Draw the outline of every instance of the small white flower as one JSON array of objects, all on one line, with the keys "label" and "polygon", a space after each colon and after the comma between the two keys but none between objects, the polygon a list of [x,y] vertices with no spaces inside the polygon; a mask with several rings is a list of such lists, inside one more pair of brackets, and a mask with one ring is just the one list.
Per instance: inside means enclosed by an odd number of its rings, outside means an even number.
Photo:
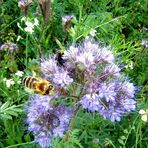
[{"label": "small white flower", "polygon": [[19,22],[17,22],[17,25],[19,29],[23,31],[23,28],[21,27]]},{"label": "small white flower", "polygon": [[142,115],[141,119],[145,122],[147,122],[148,118],[148,116],[146,115]]},{"label": "small white flower", "polygon": [[34,29],[30,27],[26,27],[24,30],[29,33],[31,34],[35,31],[32,30]]},{"label": "small white flower", "polygon": [[39,24],[38,18],[37,20],[35,17],[34,22],[34,26],[38,26]]},{"label": "small white flower", "polygon": [[139,112],[139,114],[145,114],[145,112],[142,108]]},{"label": "small white flower", "polygon": [[29,33],[31,34],[35,31],[33,30],[34,28],[34,24],[28,21],[25,22],[25,23],[27,27],[26,26],[24,30]]},{"label": "small white flower", "polygon": [[21,23],[17,22],[17,25],[20,29],[20,24]]},{"label": "small white flower", "polygon": [[146,109],[146,111],[142,109],[139,111],[139,114],[141,114],[141,120],[145,122],[147,122],[148,120],[148,109]]},{"label": "small white flower", "polygon": [[129,65],[129,68],[132,69],[133,69],[134,65],[132,60]]},{"label": "small white flower", "polygon": [[21,80],[19,80],[18,79],[17,84],[21,84]]},{"label": "small white flower", "polygon": [[86,36],[85,39],[87,40],[91,37],[88,36]]},{"label": "small white flower", "polygon": [[141,43],[143,45],[147,48],[148,46],[148,40],[142,40]]},{"label": "small white flower", "polygon": [[26,21],[25,23],[27,27],[29,27],[33,28],[34,26],[32,22]]},{"label": "small white flower", "polygon": [[9,89],[10,86],[15,84],[15,82],[11,79],[7,79],[6,81],[6,85]]},{"label": "small white flower", "polygon": [[6,80],[8,79],[4,78],[3,81],[6,82]]},{"label": "small white flower", "polygon": [[28,20],[27,19],[25,16],[21,18],[21,22],[24,21]]},{"label": "small white flower", "polygon": [[21,39],[23,38],[19,35],[18,36],[16,40],[17,42]]},{"label": "small white flower", "polygon": [[95,29],[91,29],[89,34],[93,37],[97,36],[96,35],[96,31],[97,32]]},{"label": "small white flower", "polygon": [[133,61],[129,61],[131,62],[127,61],[127,65],[124,67],[127,69],[133,69],[134,66]]},{"label": "small white flower", "polygon": [[23,76],[24,72],[22,71],[17,71],[15,74],[16,76],[21,77]]}]

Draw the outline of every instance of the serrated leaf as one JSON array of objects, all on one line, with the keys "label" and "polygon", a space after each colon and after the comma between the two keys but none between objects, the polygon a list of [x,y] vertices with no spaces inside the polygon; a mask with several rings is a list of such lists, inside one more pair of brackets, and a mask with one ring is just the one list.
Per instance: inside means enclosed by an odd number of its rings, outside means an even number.
[{"label": "serrated leaf", "polygon": [[0,118],[9,119],[13,120],[12,119],[12,117],[10,115],[6,114],[2,114],[1,113]]},{"label": "serrated leaf", "polygon": [[8,101],[4,103],[0,108],[1,112],[7,108],[8,108],[8,107],[10,104],[10,102]]}]

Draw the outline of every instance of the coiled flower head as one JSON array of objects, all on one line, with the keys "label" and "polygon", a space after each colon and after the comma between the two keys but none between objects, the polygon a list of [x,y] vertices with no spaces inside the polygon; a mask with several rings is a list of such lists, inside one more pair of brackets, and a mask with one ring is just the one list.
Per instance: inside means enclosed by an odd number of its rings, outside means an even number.
[{"label": "coiled flower head", "polygon": [[54,57],[44,61],[41,64],[41,69],[43,73],[46,77],[50,77],[50,78],[58,87],[62,87],[67,88],[71,84],[76,86],[80,88],[80,92],[77,97],[80,98],[79,102],[83,108],[92,111],[96,111],[100,113],[105,119],[109,119],[112,121],[120,121],[122,116],[126,113],[134,110],[136,106],[135,107],[136,102],[132,99],[135,94],[135,86],[131,83],[127,79],[121,72],[120,67],[116,64],[114,55],[109,47],[103,47],[92,39],[85,39],[84,42],[78,45],[73,43],[69,48],[69,49],[65,51],[62,57],[64,61],[63,67],[58,65],[57,66],[57,62]]},{"label": "coiled flower head", "polygon": [[18,51],[19,49],[17,45],[15,43],[11,42],[10,43],[6,43],[1,45],[0,48],[1,50],[6,49],[7,49],[11,52]]},{"label": "coiled flower head", "polygon": [[88,39],[78,46],[76,45],[72,45],[68,50],[64,52],[64,58],[67,62],[68,67],[69,71],[73,72],[76,74],[71,74],[75,82],[76,80],[83,89],[83,93],[81,93],[81,99],[79,102],[82,106],[82,108],[92,111],[98,111],[104,118],[109,119],[112,121],[119,121],[121,120],[121,116],[126,113],[135,110],[136,105],[135,107],[136,102],[132,98],[134,97],[135,93],[135,87],[132,82],[131,84],[127,79],[126,77],[122,75],[121,70],[117,64],[115,63],[115,59],[114,55],[110,49],[106,47],[101,47],[99,43],[94,42],[92,39]]},{"label": "coiled flower head", "polygon": [[68,128],[69,124],[69,122],[72,112],[71,108],[70,108],[60,105],[56,107],[51,107],[50,102],[52,98],[53,97],[45,96],[33,95],[29,98],[33,99],[30,102],[28,107],[27,108],[27,112],[28,112],[27,116],[27,120],[26,120],[29,126],[29,131],[33,132],[33,133],[35,136],[35,142],[38,142],[41,146],[42,148],[49,147],[51,143],[52,137],[62,137],[64,133]]}]

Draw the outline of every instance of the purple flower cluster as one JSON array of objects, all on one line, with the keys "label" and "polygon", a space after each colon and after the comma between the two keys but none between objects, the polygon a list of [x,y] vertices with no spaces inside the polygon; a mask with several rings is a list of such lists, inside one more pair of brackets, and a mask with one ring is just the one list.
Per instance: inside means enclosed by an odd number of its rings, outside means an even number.
[{"label": "purple flower cluster", "polygon": [[41,69],[46,78],[50,78],[55,85],[60,87],[64,87],[66,91],[66,89],[69,84],[76,85],[80,87],[80,92],[77,97],[79,98],[79,102],[83,108],[93,112],[96,111],[106,119],[110,119],[112,122],[121,120],[121,118],[124,114],[134,110],[135,108],[136,101],[133,100],[135,93],[135,88],[133,84],[129,82],[125,76],[121,74],[121,70],[115,62],[115,58],[112,52],[109,47],[103,47],[98,43],[97,43],[92,39],[87,39],[79,45],[75,44],[71,45],[68,50],[64,51],[63,57],[64,62],[62,66],[57,65],[57,62],[54,57],[49,58],[48,60],[44,60],[41,64]]},{"label": "purple flower cluster", "polygon": [[57,61],[56,62],[55,57],[52,57],[52,58],[42,61],[41,65],[41,69],[44,75],[47,79],[52,79],[52,81],[56,86],[65,87],[72,83],[73,81],[73,80],[70,76],[67,70],[63,67],[58,66]]},{"label": "purple flower cluster", "polygon": [[51,143],[52,137],[62,137],[64,133],[68,128],[69,124],[69,122],[72,112],[71,108],[66,107],[61,105],[54,107],[51,106],[50,102],[52,98],[53,97],[45,96],[33,95],[29,97],[32,99],[29,104],[27,108],[27,118],[26,122],[28,123],[29,127],[28,129],[35,135],[35,141],[39,143],[42,148],[44,148],[49,147]]},{"label": "purple flower cluster", "polygon": [[32,0],[19,0],[18,2],[18,6],[21,7],[25,7],[31,3],[32,3]]},{"label": "purple flower cluster", "polygon": [[[52,137],[62,137],[65,131],[68,130],[69,121],[73,111],[69,108],[61,105],[57,106],[52,106],[51,100],[54,101],[60,98],[68,98],[72,97],[75,101],[74,107],[75,106],[80,104],[82,108],[92,112],[97,112],[105,118],[111,120],[112,122],[121,120],[121,118],[124,114],[135,110],[136,105],[136,101],[133,99],[135,94],[135,88],[133,84],[121,73],[121,69],[119,67],[115,62],[115,57],[111,50],[109,50],[109,47],[103,47],[92,39],[86,39],[84,42],[78,45],[73,43],[69,48],[69,49],[64,52],[60,58],[55,58],[58,56],[56,55],[51,56],[45,60],[44,58],[40,64],[40,67],[44,77],[48,80],[52,82],[55,88],[54,96],[43,96],[35,95],[31,96],[32,100],[28,107],[27,123],[29,124],[29,130],[32,131],[35,136],[35,141],[39,143],[43,148],[49,146],[51,142]],[[59,60],[61,60],[59,65]]]},{"label": "purple flower cluster", "polygon": [[19,49],[17,45],[15,43],[9,42],[11,43],[6,43],[1,45],[0,48],[1,50],[6,49],[10,50],[11,52],[16,51]]},{"label": "purple flower cluster", "polygon": [[[94,82],[94,83],[90,85],[91,92],[90,92],[82,97],[80,101],[81,104],[83,108],[87,109],[90,111],[96,111],[100,113],[105,119],[109,119],[113,122],[116,121],[120,121],[122,116],[126,113],[134,110],[135,108],[136,100],[135,102],[132,98],[134,97],[135,89],[135,88],[132,83],[127,82],[129,81],[122,82],[116,81],[114,79],[114,82],[110,82],[110,80],[108,83],[102,82],[101,81],[98,83]],[[93,85],[95,85],[95,87],[94,87]],[[93,86],[93,90],[92,87],[92,85]],[[89,90],[89,87],[88,88]]]},{"label": "purple flower cluster", "polygon": [[66,15],[62,17],[62,24],[64,28],[65,29],[69,29],[70,28],[72,19],[75,19],[75,16],[73,15]]}]

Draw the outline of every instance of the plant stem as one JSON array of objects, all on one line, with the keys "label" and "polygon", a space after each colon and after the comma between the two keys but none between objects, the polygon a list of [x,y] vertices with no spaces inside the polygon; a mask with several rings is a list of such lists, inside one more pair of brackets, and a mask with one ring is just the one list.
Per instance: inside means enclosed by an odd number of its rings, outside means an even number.
[{"label": "plant stem", "polygon": [[6,148],[12,148],[24,145],[32,144],[34,141],[30,141],[32,142],[29,142],[18,144],[5,147]]},{"label": "plant stem", "polygon": [[64,137],[64,140],[67,141],[69,137],[69,135],[74,126],[75,121],[77,114],[79,110],[79,106],[80,107],[79,105],[76,110],[74,110],[73,116],[71,120],[69,128],[67,132]]},{"label": "plant stem", "polygon": [[27,33],[26,40],[26,50],[25,48],[26,52],[26,62],[25,63],[27,69],[28,66],[28,42],[27,44],[28,40],[28,35]]},{"label": "plant stem", "polygon": [[130,135],[132,130],[133,130],[133,126],[134,127],[137,120],[139,116],[137,116],[133,122],[132,126],[129,131],[126,137],[124,144],[125,147],[127,142],[129,135]]},{"label": "plant stem", "polygon": [[[73,92],[74,96],[73,95],[74,99],[74,110],[72,118],[70,122],[70,125],[68,130],[64,138],[65,141],[67,141],[70,133],[74,126],[75,121],[77,114],[79,110],[79,106],[77,107],[76,103],[77,105],[77,100],[80,100],[78,99],[80,98],[76,96],[76,92],[77,85],[72,85],[73,89]],[[75,95],[76,97],[74,97]]]}]

